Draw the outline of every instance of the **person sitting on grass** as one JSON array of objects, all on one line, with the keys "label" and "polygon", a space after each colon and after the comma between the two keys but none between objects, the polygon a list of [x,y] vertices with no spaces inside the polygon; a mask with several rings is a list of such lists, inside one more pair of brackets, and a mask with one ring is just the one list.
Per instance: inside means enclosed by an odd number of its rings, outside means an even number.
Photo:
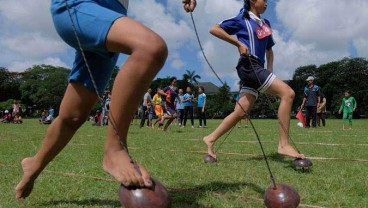
[{"label": "person sitting on grass", "polygon": [[2,123],[11,123],[12,121],[12,113],[11,113],[7,110],[5,110],[4,115],[2,121]]},{"label": "person sitting on grass", "polygon": [[54,119],[53,116],[48,112],[50,111],[45,111],[45,118],[42,122],[42,124],[51,124]]},{"label": "person sitting on grass", "polygon": [[22,124],[23,123],[22,116],[21,117],[20,113],[17,113],[14,118],[13,121],[14,124]]},{"label": "person sitting on grass", "polygon": [[[223,135],[239,122],[243,117],[248,115],[259,94],[265,92],[276,96],[281,99],[280,105],[278,110],[279,128],[279,137],[278,154],[298,158],[304,158],[305,156],[299,153],[290,145],[288,137],[290,124],[290,114],[295,94],[293,90],[285,83],[273,74],[273,52],[272,47],[275,44],[272,37],[272,32],[269,21],[261,18],[260,15],[264,13],[267,7],[267,0],[245,0],[242,12],[236,16],[213,26],[210,31],[211,34],[235,46],[241,55],[236,69],[239,77],[243,82],[240,92],[240,98],[235,107],[235,110],[223,120],[221,124],[210,134],[202,139],[207,147],[208,154],[215,158],[214,143]],[[267,69],[264,68],[265,60],[265,55],[267,59]],[[231,36],[236,35],[238,40]]]},{"label": "person sitting on grass", "polygon": [[[56,30],[65,42],[75,49],[75,59],[64,96],[61,102],[58,116],[51,124],[47,131],[42,144],[35,156],[24,158],[21,163],[23,175],[15,190],[15,197],[20,200],[29,196],[33,188],[35,180],[48,164],[62,151],[85,121],[92,109],[103,93],[110,79],[120,53],[130,55],[127,59],[116,76],[113,87],[110,108],[110,125],[108,125],[106,141],[103,159],[103,169],[119,182],[126,186],[147,187],[152,187],[151,177],[144,167],[137,163],[133,164],[128,152],[127,141],[131,118],[134,113],[145,90],[163,66],[166,60],[168,52],[166,44],[162,38],[147,27],[127,16],[128,0],[92,0],[86,1],[64,0],[51,0],[51,13]],[[196,0],[182,0],[183,6],[187,12],[193,11],[196,5]],[[135,170],[138,166],[140,171]]]},{"label": "person sitting on grass", "polygon": [[346,119],[347,120],[349,121],[349,130],[352,130],[352,127],[353,113],[356,109],[357,107],[357,103],[354,97],[351,96],[351,91],[346,91],[344,94],[344,99],[343,97],[342,102],[340,108],[338,112],[340,115],[343,111],[343,122],[342,129],[345,130]]},{"label": "person sitting on grass", "polygon": [[39,118],[39,123],[42,124],[44,124],[42,123],[46,120],[47,114],[46,116],[46,111],[42,111],[41,116],[40,120]]}]

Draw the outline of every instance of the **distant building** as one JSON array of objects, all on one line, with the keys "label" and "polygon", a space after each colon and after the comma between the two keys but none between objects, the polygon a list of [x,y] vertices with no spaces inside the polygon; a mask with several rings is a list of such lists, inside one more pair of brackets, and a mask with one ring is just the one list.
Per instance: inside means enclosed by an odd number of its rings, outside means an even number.
[{"label": "distant building", "polygon": [[218,92],[219,91],[219,87],[214,84],[211,82],[200,82],[199,81],[198,86],[203,86],[205,90],[205,93],[208,94],[214,94]]}]

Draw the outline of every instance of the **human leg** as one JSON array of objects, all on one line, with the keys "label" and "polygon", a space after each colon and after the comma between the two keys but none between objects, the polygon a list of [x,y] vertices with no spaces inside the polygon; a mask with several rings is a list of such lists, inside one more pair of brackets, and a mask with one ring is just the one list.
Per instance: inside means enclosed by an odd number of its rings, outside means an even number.
[{"label": "human leg", "polygon": [[312,108],[312,127],[314,127],[315,129],[316,125],[317,113],[317,108],[318,107],[314,106]]},{"label": "human leg", "polygon": [[321,125],[322,113],[317,113],[316,125],[317,124],[320,128]]},{"label": "human leg", "polygon": [[219,126],[210,134],[209,135],[204,137],[203,140],[204,142],[207,146],[208,150],[208,154],[214,157],[215,157],[215,153],[213,147],[215,142],[235,125],[245,116],[249,109],[251,109],[253,105],[256,100],[256,96],[249,94],[245,94],[238,100],[239,104],[235,104],[235,110],[223,120]]},{"label": "human leg", "polygon": [[311,113],[311,108],[312,107],[308,106],[306,108],[306,128],[310,128]]},{"label": "human leg", "polygon": [[342,129],[345,130],[345,127],[346,121],[348,118],[348,113],[344,111],[343,114],[343,124]]},{"label": "human leg", "polygon": [[142,114],[141,119],[140,126],[141,128],[144,127],[146,115],[147,107],[146,106],[142,106],[142,112],[141,116]]},{"label": "human leg", "polygon": [[120,142],[127,144],[127,137],[130,117],[135,112],[136,108],[152,80],[163,65],[167,56],[167,48],[165,42],[155,33],[141,24],[127,17],[123,17],[116,20],[113,24],[108,34],[106,42],[107,49],[112,52],[119,52],[131,55],[123,65],[115,80],[112,92],[112,96],[110,106],[110,121],[105,148],[105,153],[103,161],[104,170],[114,177],[117,180],[127,186],[133,185],[148,186],[153,185],[148,174],[141,166],[141,175],[135,170],[125,149]]},{"label": "human leg", "polygon": [[183,125],[185,128],[187,121],[187,119],[189,111],[189,106],[185,106],[184,109],[184,121]]},{"label": "human leg", "polygon": [[202,116],[204,127],[207,127],[206,122],[206,112],[204,109],[203,113],[201,110]]},{"label": "human leg", "polygon": [[349,128],[351,131],[352,127],[353,113],[349,113],[348,116],[349,124]]},{"label": "human leg", "polygon": [[326,125],[326,113],[322,113],[322,114],[321,118],[323,127],[327,126]]},{"label": "human leg", "polygon": [[190,106],[189,108],[189,112],[191,121],[192,128],[194,125],[194,110],[193,106]]},{"label": "human leg", "polygon": [[267,92],[274,95],[279,97],[281,100],[280,105],[278,109],[279,133],[279,139],[278,152],[280,155],[284,155],[299,158],[304,158],[304,155],[299,153],[290,145],[289,140],[290,115],[292,105],[295,95],[294,91],[286,84],[282,81],[280,79],[276,78],[268,89]]},{"label": "human leg", "polygon": [[23,176],[16,188],[16,199],[26,198],[31,193],[34,182],[38,176],[51,160],[53,160],[68,143],[78,128],[82,125],[89,114],[93,106],[97,100],[97,95],[92,91],[86,88],[82,84],[76,83],[70,83],[68,86],[60,106],[59,116],[52,122],[47,131],[42,144],[35,156],[26,158],[22,160]]},{"label": "human leg", "polygon": [[203,108],[199,107],[197,108],[197,112],[199,119],[199,127],[202,127],[202,114],[201,109]]}]

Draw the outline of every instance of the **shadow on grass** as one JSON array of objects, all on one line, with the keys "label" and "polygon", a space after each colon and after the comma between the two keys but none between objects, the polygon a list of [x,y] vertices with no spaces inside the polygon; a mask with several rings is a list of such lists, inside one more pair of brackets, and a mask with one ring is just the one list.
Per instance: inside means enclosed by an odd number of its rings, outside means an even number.
[{"label": "shadow on grass", "polygon": [[[281,156],[277,153],[274,153],[267,155],[267,158],[268,160],[277,162],[287,165],[284,167],[291,167],[291,162],[292,158],[286,158],[283,156]],[[249,158],[249,160],[256,160],[261,161],[259,160],[263,160],[265,159],[261,156],[257,156]]]},{"label": "shadow on grass", "polygon": [[67,200],[69,199],[62,200],[58,200],[46,202],[40,205],[46,207],[67,206],[65,207],[72,206],[77,206],[84,207],[95,206],[121,207],[120,202],[117,200],[102,199],[90,198],[92,199],[74,200]]},{"label": "shadow on grass", "polygon": [[173,207],[188,208],[192,208],[205,207],[198,202],[203,198],[207,197],[210,195],[216,197],[226,196],[228,193],[232,193],[240,190],[245,188],[249,188],[257,193],[261,199],[262,198],[265,190],[259,186],[255,184],[251,183],[233,183],[215,182],[198,186],[194,186],[193,188],[186,190],[173,190],[175,189],[170,190],[170,194],[173,201]]},{"label": "shadow on grass", "polygon": [[[300,173],[311,173],[312,171],[312,169],[310,168],[299,168],[297,169],[293,168],[292,164],[292,160],[293,162],[294,158],[286,158],[283,156],[281,156],[277,153],[273,153],[269,155],[268,154],[267,158],[269,161],[273,161],[278,162],[284,164],[284,168],[289,168],[294,170]],[[248,160],[256,160],[260,161],[265,159],[261,156],[256,156],[258,157],[252,157]]]},{"label": "shadow on grass", "polygon": [[[200,200],[209,196],[220,197],[224,196],[225,198],[228,193],[232,193],[240,190],[244,188],[249,188],[257,193],[261,199],[264,193],[264,189],[255,184],[251,183],[234,183],[212,182],[212,183],[196,186],[192,188],[188,189],[171,189],[169,190],[172,202],[172,208],[199,208],[204,206],[200,204]],[[121,207],[120,203],[117,198],[116,200],[102,199],[90,198],[92,199],[85,199],[79,200],[75,199],[69,200],[68,199],[62,200],[54,200],[42,203],[40,207],[60,207],[58,206],[67,207],[75,206],[82,207],[96,206],[109,207]]]}]

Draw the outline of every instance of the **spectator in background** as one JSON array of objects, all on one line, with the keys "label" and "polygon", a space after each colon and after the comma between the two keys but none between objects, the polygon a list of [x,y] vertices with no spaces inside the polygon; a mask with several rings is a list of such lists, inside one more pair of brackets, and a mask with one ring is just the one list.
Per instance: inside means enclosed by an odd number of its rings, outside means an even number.
[{"label": "spectator in background", "polygon": [[5,110],[2,121],[2,123],[11,123],[12,121],[12,113],[11,113],[7,110]]},{"label": "spectator in background", "polygon": [[[152,101],[151,94],[152,91],[150,87],[145,94],[143,98],[142,109],[142,116],[140,126],[141,128],[144,127],[145,121],[146,118],[145,113],[147,110],[147,102],[148,102]],[[147,126],[149,126],[148,121],[147,122]]]},{"label": "spectator in background", "polygon": [[347,120],[349,121],[349,130],[352,130],[352,125],[353,113],[356,109],[357,107],[357,103],[354,97],[351,96],[351,91],[346,91],[344,94],[344,99],[343,97],[342,102],[340,108],[338,112],[340,115],[343,111],[343,124],[342,129],[345,130],[346,119]]},{"label": "spectator in background", "polygon": [[194,127],[194,120],[193,103],[194,97],[191,91],[191,88],[188,86],[186,89],[186,94],[184,96],[184,100],[182,100],[184,107],[184,122],[182,126],[183,127],[187,126],[186,125],[188,114],[188,112],[191,120],[191,125],[193,129]]},{"label": "spectator in background", "polygon": [[154,111],[157,117],[157,119],[153,125],[154,126],[155,126],[157,122],[161,121],[161,120],[164,115],[164,111],[162,105],[162,98],[160,93],[158,92],[161,91],[160,87],[159,89],[158,87],[155,96],[154,94],[153,101],[154,107]]},{"label": "spectator in background", "polygon": [[20,113],[17,113],[14,118],[13,121],[14,124],[22,124],[23,122],[22,117]]},{"label": "spectator in background", "polygon": [[102,107],[102,120],[101,122],[103,126],[108,125],[109,115],[110,106],[111,98],[111,93],[110,91],[106,91],[105,94],[104,99],[104,103]]},{"label": "spectator in background", "polygon": [[14,100],[12,106],[13,112],[12,110],[12,115],[14,118],[16,114],[20,112],[20,105],[18,101],[16,100]]},{"label": "spectator in background", "polygon": [[148,126],[152,128],[154,128],[152,120],[153,119],[154,111],[152,103],[152,101],[148,101],[147,104],[147,112],[146,112],[148,120]]},{"label": "spectator in background", "polygon": [[95,115],[94,118],[94,124],[92,125],[97,126],[101,126],[102,116],[101,112],[99,111],[101,110],[97,110]]},{"label": "spectator in background", "polygon": [[321,120],[322,120],[322,124],[324,128],[326,124],[326,100],[325,96],[321,91],[320,93],[320,104],[317,110],[317,124],[320,128],[321,124]]},{"label": "spectator in background", "polygon": [[184,100],[183,89],[179,89],[178,92],[179,93],[178,96],[175,101],[177,110],[178,118],[178,125],[181,126],[183,125],[184,111],[184,106],[182,102],[179,102],[179,100]]},{"label": "spectator in background", "polygon": [[197,102],[197,106],[199,121],[199,128],[202,128],[202,120],[203,122],[203,127],[206,128],[206,114],[205,116],[206,111],[205,110],[207,102],[206,98],[206,94],[204,92],[204,87],[202,86],[200,86],[198,90],[199,95],[198,96]]},{"label": "spectator in background", "polygon": [[313,76],[309,76],[306,80],[308,83],[306,87],[304,89],[304,96],[303,101],[301,106],[302,110],[305,106],[306,108],[306,128],[310,128],[310,121],[312,117],[312,127],[316,127],[317,113],[317,109],[319,108],[320,102],[320,90],[319,86],[314,84],[314,78]]},{"label": "spectator in background", "polygon": [[106,97],[104,101],[104,104],[102,108],[102,120],[101,122],[103,126],[108,125],[109,112],[111,99],[111,92],[108,91]]},{"label": "spectator in background", "polygon": [[53,117],[55,117],[55,111],[53,107],[51,106],[50,105],[49,114]]},{"label": "spectator in background", "polygon": [[43,124],[51,124],[54,118],[53,117],[49,112],[50,111],[45,111],[45,116],[46,116],[45,120],[42,121]]},{"label": "spectator in background", "polygon": [[46,116],[46,111],[42,111],[41,116],[40,120],[39,118],[39,123],[42,124],[44,124],[42,123],[46,120],[47,114]]}]

